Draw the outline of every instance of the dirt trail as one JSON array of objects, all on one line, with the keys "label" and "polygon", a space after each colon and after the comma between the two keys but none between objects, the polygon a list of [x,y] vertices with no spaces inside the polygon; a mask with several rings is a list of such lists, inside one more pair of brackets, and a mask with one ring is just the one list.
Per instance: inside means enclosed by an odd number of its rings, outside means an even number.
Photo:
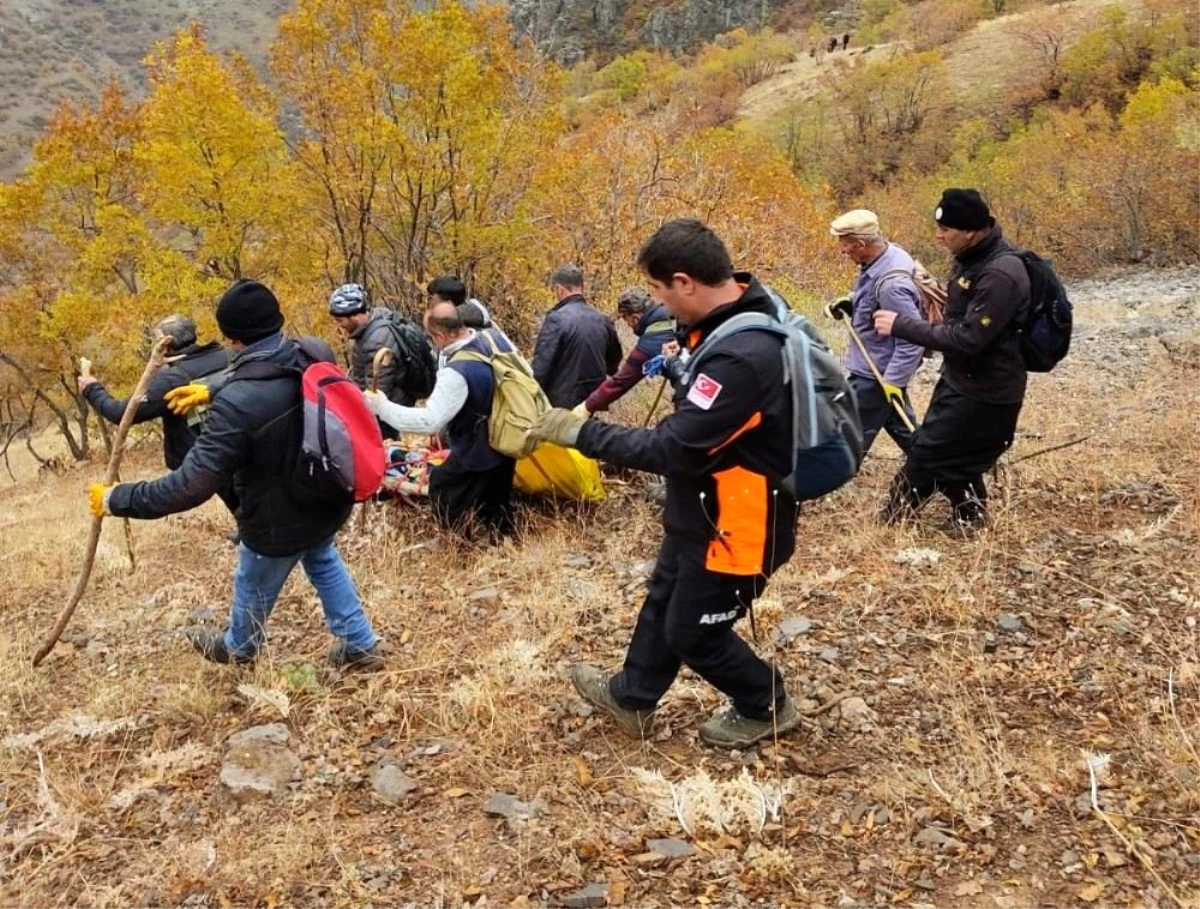
[{"label": "dirt trail", "polygon": [[[1043,41],[1046,35],[1059,36],[1069,44],[1084,30],[1101,7],[1114,4],[1132,8],[1140,6],[1140,0],[1070,0],[1064,3],[1030,9],[984,21],[943,48],[954,89],[960,100],[989,97],[1003,87],[1028,76],[1030,53],[1026,41]],[[766,120],[784,110],[789,104],[815,96],[823,90],[825,80],[837,62],[843,60],[855,64],[885,60],[898,48],[894,43],[884,43],[869,48],[852,46],[849,51],[827,54],[820,63],[803,52],[776,75],[748,89],[742,96],[738,111],[739,119],[757,121]]]}]

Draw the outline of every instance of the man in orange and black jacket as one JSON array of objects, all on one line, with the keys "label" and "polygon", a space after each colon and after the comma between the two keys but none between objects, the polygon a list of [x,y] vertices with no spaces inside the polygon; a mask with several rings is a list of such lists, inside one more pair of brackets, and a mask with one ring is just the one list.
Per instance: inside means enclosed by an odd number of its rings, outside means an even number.
[{"label": "man in orange and black jacket", "polygon": [[[579,664],[572,669],[572,682],[585,699],[610,713],[631,735],[644,735],[656,707],[684,663],[732,699],[732,706],[721,709],[701,728],[702,739],[722,747],[746,747],[764,737],[794,728],[800,720],[776,668],[759,658],[733,628],[764,589],[767,579],[794,551],[798,504],[780,485],[793,468],[791,397],[785,384],[780,338],[765,332],[750,330],[729,335],[707,352],[695,377],[675,389],[674,412],[653,429],[635,429],[590,420],[564,409],[551,410],[533,429],[532,436],[576,448],[587,456],[666,476],[665,536],[621,671],[610,678],[594,667]],[[735,274],[724,243],[702,222],[686,218],[665,224],[643,245],[637,262],[647,276],[651,292],[681,324],[688,325],[687,347],[694,351],[720,325],[739,312],[775,313],[768,292],[749,274]]]}]

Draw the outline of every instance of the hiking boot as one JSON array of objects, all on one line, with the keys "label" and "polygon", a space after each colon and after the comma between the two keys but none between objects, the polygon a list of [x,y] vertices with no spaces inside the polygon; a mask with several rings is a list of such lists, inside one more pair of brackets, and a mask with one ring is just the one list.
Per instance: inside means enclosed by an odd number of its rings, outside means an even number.
[{"label": "hiking boot", "polygon": [[226,646],[224,638],[224,631],[210,628],[194,628],[186,630],[185,635],[192,645],[205,659],[218,664],[245,664],[253,662],[254,657],[244,657],[231,653]]},{"label": "hiking boot", "polygon": [[344,641],[339,641],[329,648],[327,655],[329,662],[336,668],[343,668],[348,670],[375,671],[382,669],[384,665],[381,650],[378,644],[364,650],[352,648]]},{"label": "hiking boot", "polygon": [[745,749],[762,739],[789,732],[799,725],[801,717],[789,696],[785,695],[783,701],[776,706],[774,717],[764,720],[751,719],[742,715],[731,705],[718,709],[709,720],[702,725],[699,732],[701,739],[708,744],[719,747]]},{"label": "hiking boot", "polygon": [[651,709],[638,710],[624,707],[617,702],[610,692],[608,677],[597,668],[586,664],[575,664],[571,670],[571,680],[577,692],[589,703],[602,709],[613,717],[624,732],[634,738],[643,738],[648,733],[655,711]]}]

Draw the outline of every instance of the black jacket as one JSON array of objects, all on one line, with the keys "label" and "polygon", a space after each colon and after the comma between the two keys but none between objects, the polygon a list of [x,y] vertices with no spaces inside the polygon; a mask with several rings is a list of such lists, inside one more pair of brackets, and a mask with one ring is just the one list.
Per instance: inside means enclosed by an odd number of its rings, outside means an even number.
[{"label": "black jacket", "polygon": [[893,326],[893,335],[943,353],[943,379],[955,390],[966,397],[993,404],[1022,403],[1028,377],[1018,345],[1018,331],[1027,319],[1030,305],[1030,283],[1027,270],[997,226],[979,243],[957,255],[948,284],[948,296],[943,325],[933,326],[919,318],[899,316]]},{"label": "black jacket", "polygon": [[[663,525],[669,534],[696,542],[706,548],[706,568],[717,573],[747,576],[770,573],[793,554],[798,504],[779,485],[792,469],[791,430],[792,412],[778,337],[761,331],[744,331],[720,341],[706,357],[690,386],[679,386],[674,393],[675,412],[653,429],[638,429],[590,420],[582,428],[576,447],[586,455],[623,466],[666,475],[668,488]],[[710,332],[733,315],[748,311],[772,313],[774,309],[764,288],[749,275],[737,276],[746,289],[738,300],[717,309],[688,331],[688,348],[695,349]]]},{"label": "black jacket", "polygon": [[545,317],[536,341],[532,366],[535,377],[546,393],[551,404],[556,407],[573,408],[586,399],[610,374],[615,373],[621,363],[622,351],[616,330],[611,321],[587,302],[582,295],[575,294],[562,299]]},{"label": "black jacket", "polygon": [[[156,419],[162,419],[164,458],[167,468],[173,470],[179,466],[194,443],[199,430],[189,426],[187,416],[175,416],[169,410],[164,399],[167,392],[190,383],[196,379],[226,369],[229,360],[227,352],[218,341],[203,345],[190,345],[171,357],[172,361],[160,369],[152,376],[143,402],[138,405],[132,422],[139,423]],[[91,406],[105,419],[114,424],[119,424],[129,400],[114,398],[101,382],[96,382],[86,387],[82,393]]]},{"label": "black jacket", "polygon": [[404,406],[413,406],[417,397],[407,385],[407,354],[400,346],[393,323],[398,317],[395,312],[385,307],[377,307],[372,310],[369,320],[351,334],[352,347],[350,357],[349,376],[359,388],[366,390],[370,386],[374,356],[380,349],[389,348],[394,355],[390,363],[381,367],[378,372],[378,390],[392,402]]},{"label": "black jacket", "polygon": [[[242,540],[253,552],[272,557],[293,555],[333,536],[349,516],[352,506],[299,500],[292,490],[292,478],[302,445],[303,409],[299,375],[267,379],[238,378],[239,369],[259,359],[284,368],[302,368],[307,362],[292,341],[279,334],[277,347],[245,352],[234,359],[228,381],[212,401],[204,429],[179,468],[158,480],[116,486],[109,497],[111,514],[149,520],[195,508],[210,497],[232,476],[241,501],[237,519]],[[323,342],[308,338],[309,343],[322,349],[322,359],[335,360],[332,351]]]}]

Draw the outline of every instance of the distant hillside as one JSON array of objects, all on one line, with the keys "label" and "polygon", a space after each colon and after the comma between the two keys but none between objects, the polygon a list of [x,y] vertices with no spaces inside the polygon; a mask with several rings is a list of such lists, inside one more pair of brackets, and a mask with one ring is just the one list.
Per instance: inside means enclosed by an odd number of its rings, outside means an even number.
[{"label": "distant hillside", "polygon": [[[12,179],[28,161],[30,146],[62,98],[95,99],[99,88],[113,75],[133,90],[144,84],[141,60],[156,42],[168,37],[193,18],[203,22],[210,46],[220,51],[240,51],[264,74],[277,18],[295,5],[293,0],[3,0],[0,4],[0,180]],[[564,65],[572,65],[595,51],[605,58],[641,46],[678,52],[692,49],[719,34],[740,27],[754,28],[809,14],[854,7],[853,0],[599,0],[510,0],[513,26]]]},{"label": "distant hillside", "polygon": [[62,98],[94,99],[99,88],[113,75],[131,89],[143,85],[143,69],[140,62],[156,41],[167,38],[194,17],[202,20],[214,49],[242,52],[257,67],[264,68],[277,17],[292,5],[288,0],[111,0],[104,2],[69,0],[5,0],[0,5],[0,179],[12,179],[27,162],[30,145],[40,133],[48,117]]}]

